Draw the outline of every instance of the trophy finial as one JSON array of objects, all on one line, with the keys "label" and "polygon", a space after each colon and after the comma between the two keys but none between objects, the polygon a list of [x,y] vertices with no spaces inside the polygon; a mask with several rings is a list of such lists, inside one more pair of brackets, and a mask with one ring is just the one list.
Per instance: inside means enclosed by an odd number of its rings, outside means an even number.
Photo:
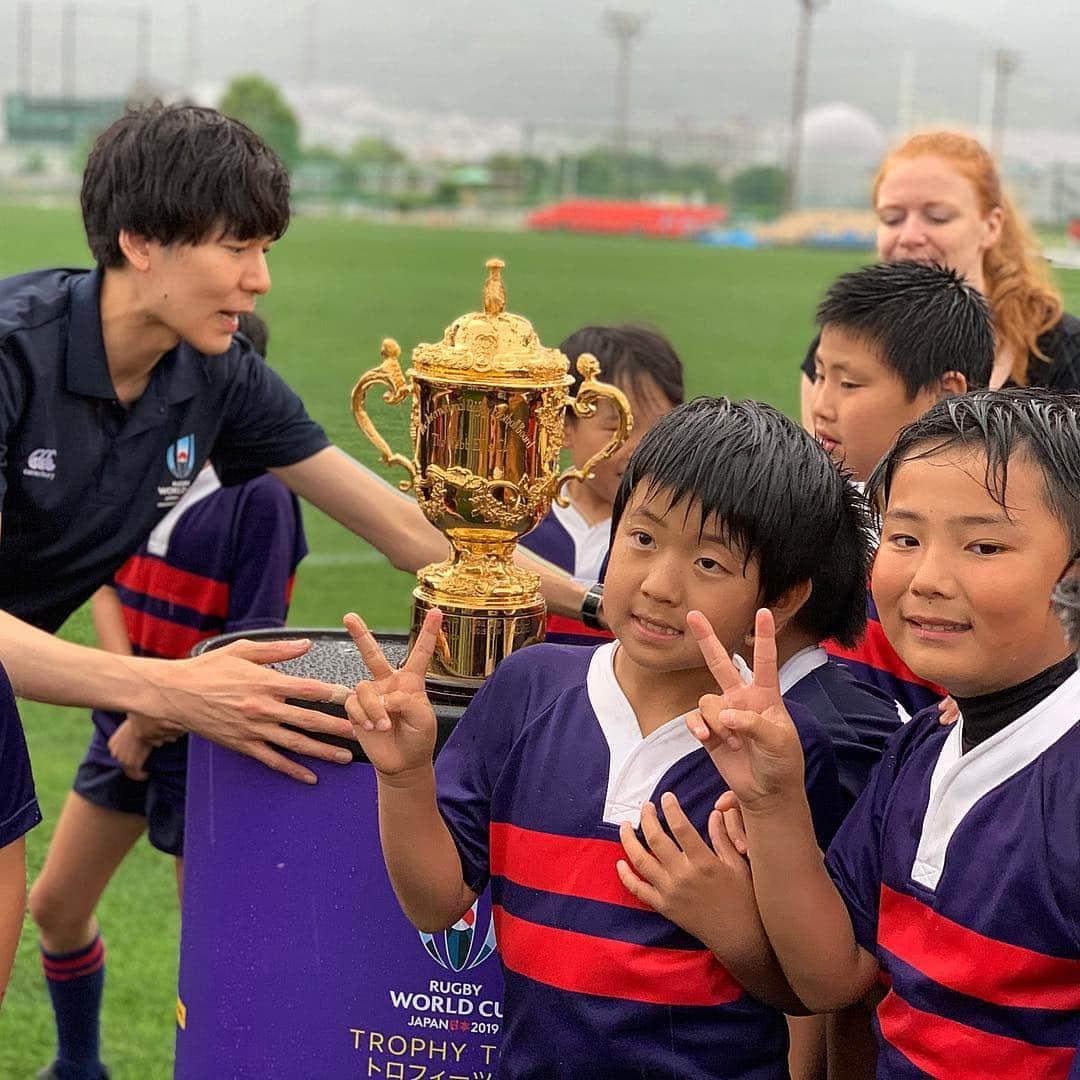
[{"label": "trophy finial", "polygon": [[485,263],[490,274],[483,288],[483,302],[485,313],[490,316],[502,314],[505,310],[506,302],[505,288],[500,276],[505,263],[502,259],[492,258]]}]

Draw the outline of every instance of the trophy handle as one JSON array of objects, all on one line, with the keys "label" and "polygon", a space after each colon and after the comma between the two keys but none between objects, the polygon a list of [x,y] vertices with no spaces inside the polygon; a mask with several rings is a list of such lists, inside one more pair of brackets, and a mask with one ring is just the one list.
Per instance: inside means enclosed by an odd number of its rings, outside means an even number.
[{"label": "trophy handle", "polygon": [[401,350],[396,341],[387,337],[383,342],[381,348],[382,363],[362,375],[352,391],[351,404],[355,422],[378,450],[384,463],[391,466],[398,465],[406,469],[410,479],[400,481],[398,487],[403,491],[409,490],[417,481],[417,468],[410,459],[393,451],[378,431],[366,410],[365,401],[368,389],[373,385],[382,384],[389,387],[382,399],[389,405],[397,405],[409,395],[410,387],[403,375],[398,360]]},{"label": "trophy handle", "polygon": [[599,380],[600,366],[594,355],[583,353],[578,357],[577,370],[583,377],[576,397],[568,399],[567,406],[572,408],[577,417],[586,418],[595,414],[597,401],[605,397],[613,403],[619,413],[619,427],[605,446],[588,460],[581,469],[569,468],[558,477],[555,484],[555,501],[561,506],[566,507],[569,501],[562,490],[571,479],[583,482],[590,477],[595,466],[600,462],[612,456],[632,431],[634,421],[627,398],[617,387]]}]

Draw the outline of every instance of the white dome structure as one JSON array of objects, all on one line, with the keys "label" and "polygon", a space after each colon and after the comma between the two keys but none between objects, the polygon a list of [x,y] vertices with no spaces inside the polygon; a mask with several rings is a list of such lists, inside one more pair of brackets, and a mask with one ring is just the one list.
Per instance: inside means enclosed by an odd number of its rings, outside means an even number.
[{"label": "white dome structure", "polygon": [[796,202],[801,207],[866,207],[869,202],[872,178],[886,151],[887,139],[882,127],[866,112],[847,103],[835,102],[815,107],[805,113],[802,122],[802,156]]}]

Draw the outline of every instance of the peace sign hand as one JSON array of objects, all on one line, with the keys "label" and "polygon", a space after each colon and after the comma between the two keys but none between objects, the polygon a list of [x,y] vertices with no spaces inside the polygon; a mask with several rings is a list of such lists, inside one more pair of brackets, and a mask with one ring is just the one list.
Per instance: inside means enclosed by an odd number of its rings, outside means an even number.
[{"label": "peace sign hand", "polygon": [[394,669],[386,659],[374,637],[361,618],[353,613],[345,615],[344,622],[372,676],[372,680],[362,680],[344,704],[357,739],[381,778],[403,780],[416,770],[430,768],[437,736],[437,721],[425,688],[425,674],[436,647],[442,618],[441,612],[433,608],[427,614],[410,654],[400,669]]},{"label": "peace sign hand", "polygon": [[802,749],[796,729],[784,705],[779,688],[774,620],[769,609],[760,609],[756,615],[752,682],[746,685],[704,615],[691,611],[686,619],[721,692],[701,697],[698,709],[687,718],[687,727],[709,752],[719,772],[744,809],[749,812],[804,790]]}]

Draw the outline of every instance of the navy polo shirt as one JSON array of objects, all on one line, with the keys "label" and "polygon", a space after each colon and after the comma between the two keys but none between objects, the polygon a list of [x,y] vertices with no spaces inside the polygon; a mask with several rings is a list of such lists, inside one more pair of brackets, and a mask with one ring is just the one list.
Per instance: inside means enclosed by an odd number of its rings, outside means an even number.
[{"label": "navy polo shirt", "polygon": [[184,493],[209,457],[225,484],[247,480],[267,469],[297,463],[330,445],[325,433],[307,414],[301,401],[241,337],[223,355],[206,357],[183,341],[159,361],[142,396],[127,410],[117,402],[105,356],[99,306],[101,271],[49,270],[0,280],[0,608],[50,632],[112,575]]}]

